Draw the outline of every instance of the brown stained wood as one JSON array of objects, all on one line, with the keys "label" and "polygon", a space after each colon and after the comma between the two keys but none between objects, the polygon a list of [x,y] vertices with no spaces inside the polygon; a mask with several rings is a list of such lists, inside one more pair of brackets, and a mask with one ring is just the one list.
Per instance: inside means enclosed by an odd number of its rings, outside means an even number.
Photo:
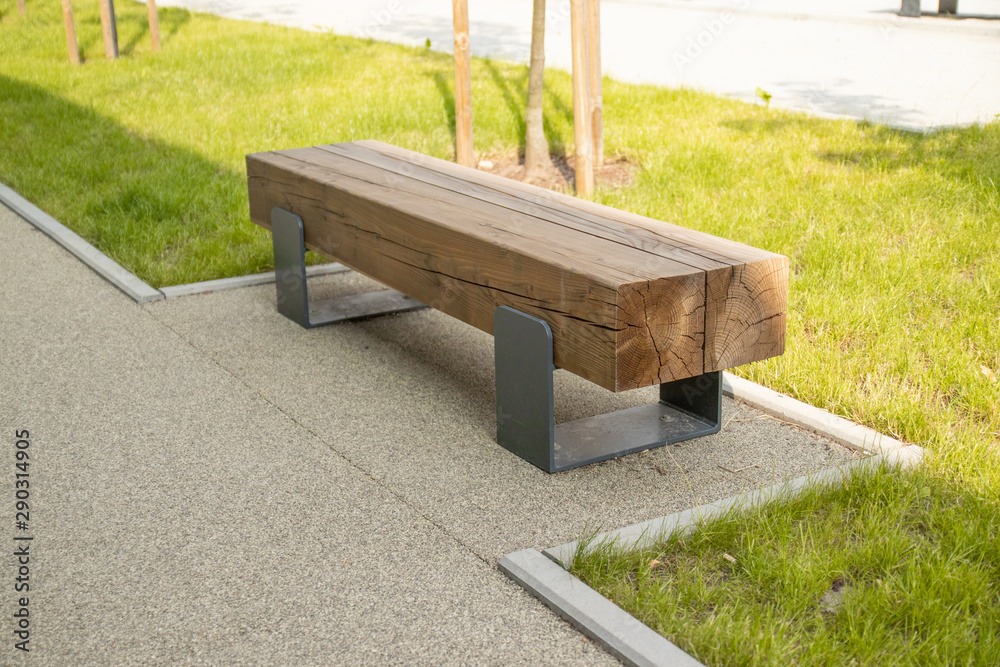
[{"label": "brown stained wood", "polygon": [[624,325],[616,339],[616,353],[618,360],[616,387],[620,390],[635,388],[704,374],[704,323],[705,286],[703,274],[692,274],[682,281],[655,280],[621,286],[618,293],[620,324]]},{"label": "brown stained wood", "polygon": [[18,10],[20,15],[22,16],[26,16],[26,11],[25,0],[18,0]]},{"label": "brown stained wood", "polygon": [[160,37],[157,10],[156,7],[155,0],[147,0],[147,9],[149,29],[151,37],[153,51],[158,51],[160,48]]},{"label": "brown stained wood", "polygon": [[62,0],[62,6],[68,53],[70,62],[75,65],[80,65],[80,60],[79,50],[76,37],[71,0]]},{"label": "brown stained wood", "polygon": [[383,191],[370,195],[396,198],[406,196],[407,210],[433,218],[438,223],[464,234],[471,223],[497,242],[509,244],[512,248],[541,255],[547,261],[568,268],[604,276],[617,283],[643,279],[648,275],[669,276],[690,274],[692,266],[625,244],[609,244],[585,230],[580,230],[568,225],[539,225],[537,216],[512,208],[484,207],[484,202],[495,203],[485,196],[481,198],[459,189],[438,186],[410,175],[381,168],[350,156],[351,151],[338,152],[341,147],[319,147],[282,151],[282,156],[301,160],[307,169],[318,166],[342,178],[360,181],[357,187],[382,186]]},{"label": "brown stained wood", "polygon": [[573,107],[575,151],[574,184],[576,192],[583,197],[589,197],[593,191],[594,180],[593,169],[593,139],[591,123],[590,66],[587,43],[587,18],[585,0],[570,0],[571,20]]},{"label": "brown stained wood", "polygon": [[[471,195],[505,206],[515,206],[558,224],[568,224],[604,239],[633,246],[706,271],[706,278],[713,278],[713,284],[727,279],[733,266],[767,267],[764,275],[783,266],[784,273],[768,277],[778,285],[773,297],[754,300],[759,317],[739,316],[738,301],[724,304],[730,314],[721,306],[712,311],[713,323],[721,317],[730,323],[706,342],[706,371],[723,369],[781,354],[784,347],[784,319],[767,320],[785,311],[787,298],[787,258],[742,244],[529,185],[483,172],[475,172],[475,183],[466,177],[469,172],[449,162],[417,154],[377,142],[362,141],[344,145],[360,157],[378,155],[391,159],[386,165],[405,165],[405,171],[413,177],[461,187]],[[726,299],[729,291],[716,289],[711,296],[712,300]],[[748,345],[752,351],[739,354]],[[772,295],[761,285],[760,292]],[[322,147],[326,150],[338,150],[333,147]]]},{"label": "brown stained wood", "polygon": [[710,334],[706,340],[705,358],[706,372],[725,369],[783,354],[789,274],[789,260],[782,256],[775,256],[770,259],[709,272],[706,286],[709,306],[706,316],[706,327]]},{"label": "brown stained wood", "polygon": [[[464,236],[432,220],[433,209],[421,210],[422,201],[401,195],[388,207],[356,184],[342,179],[301,178],[287,162],[276,160],[276,165],[249,157],[248,170],[251,193],[251,219],[267,227],[271,208],[277,205],[303,217],[306,246],[329,256],[385,284],[490,333],[494,308],[506,304],[550,322],[554,335],[567,342],[555,351],[560,366],[585,369],[595,379],[614,377],[613,359],[606,352],[614,347],[615,293],[613,285],[604,285],[552,263],[546,263],[491,242],[489,237]],[[574,326],[573,313],[591,313],[593,326]]]},{"label": "brown stained wood", "polygon": [[455,61],[455,101],[456,161],[463,166],[474,166],[474,158],[472,128],[471,83],[471,54],[467,0],[453,0],[454,57]]},{"label": "brown stained wood", "polygon": [[783,346],[787,258],[650,219],[644,226],[631,226],[600,205],[571,206],[543,190],[375,142],[361,142],[249,155],[247,159],[251,220],[268,228],[271,208],[279,206],[304,218],[306,246],[487,332],[492,332],[493,310],[505,304],[546,320],[553,330],[555,364],[616,392],[696,375],[733,360],[740,364],[778,354]]},{"label": "brown stained wood", "polygon": [[398,169],[415,178],[431,173],[451,178],[467,190],[489,192],[506,195],[508,201],[518,201],[534,213],[546,216],[548,211],[565,212],[564,220],[604,238],[650,250],[700,268],[727,267],[739,262],[775,257],[773,253],[711,235],[617,209],[481,171],[471,172],[453,163],[374,141],[359,141],[335,146],[362,148],[391,158]]}]

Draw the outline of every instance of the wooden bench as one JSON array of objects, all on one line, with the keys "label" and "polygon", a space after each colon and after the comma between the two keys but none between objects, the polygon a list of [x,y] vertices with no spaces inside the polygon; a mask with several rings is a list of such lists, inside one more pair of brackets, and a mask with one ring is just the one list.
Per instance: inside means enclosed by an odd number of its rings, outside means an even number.
[{"label": "wooden bench", "polygon": [[[280,310],[307,327],[314,323],[305,311],[342,311],[342,304],[308,305],[303,256],[305,247],[333,258],[397,291],[371,298],[390,301],[386,311],[426,304],[496,336],[498,442],[549,472],[717,431],[721,406],[721,370],[783,353],[788,276],[788,258],[727,240],[495,176],[377,142],[365,141],[248,155],[247,162],[251,220],[273,231]],[[660,384],[661,403],[556,426],[552,418],[552,370],[556,365],[614,392]],[[349,302],[345,310],[324,319],[334,321],[372,312]]]}]

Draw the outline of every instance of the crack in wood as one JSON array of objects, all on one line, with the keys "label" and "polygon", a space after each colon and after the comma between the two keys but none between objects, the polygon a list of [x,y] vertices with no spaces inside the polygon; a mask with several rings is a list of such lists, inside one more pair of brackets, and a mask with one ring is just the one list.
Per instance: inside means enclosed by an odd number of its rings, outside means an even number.
[{"label": "crack in wood", "polygon": [[372,142],[249,155],[246,160],[252,221],[268,228],[271,208],[279,206],[303,217],[308,246],[489,333],[496,305],[509,305],[547,321],[552,329],[554,363],[615,392],[696,375],[726,363],[744,363],[779,354],[784,344],[784,311],[787,298],[787,259],[775,254],[562,195],[556,194]]}]

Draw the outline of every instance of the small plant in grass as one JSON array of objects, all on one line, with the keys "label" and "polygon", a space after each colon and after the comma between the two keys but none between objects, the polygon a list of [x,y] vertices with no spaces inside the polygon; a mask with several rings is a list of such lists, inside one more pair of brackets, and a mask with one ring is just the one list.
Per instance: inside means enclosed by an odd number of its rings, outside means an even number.
[{"label": "small plant in grass", "polygon": [[963,488],[945,485],[925,472],[897,472],[883,466],[871,474],[852,474],[842,488],[816,487],[795,498],[779,498],[775,503],[702,523],[694,532],[672,535],[654,547],[626,552],[612,544],[597,544],[578,553],[571,570],[613,601],[704,662],[711,665],[858,664],[869,665],[994,664],[1000,652],[1000,514],[993,502]]}]

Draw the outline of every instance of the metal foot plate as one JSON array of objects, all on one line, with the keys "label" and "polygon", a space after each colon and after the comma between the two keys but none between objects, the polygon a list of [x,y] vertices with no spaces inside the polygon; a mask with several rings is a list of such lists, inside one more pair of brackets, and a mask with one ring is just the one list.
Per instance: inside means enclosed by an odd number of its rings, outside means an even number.
[{"label": "metal foot plate", "polygon": [[494,328],[497,403],[497,441],[502,446],[547,472],[555,472],[713,433],[720,431],[722,385],[720,371],[660,385],[660,402],[555,425],[554,416],[552,345],[551,331],[544,321],[508,307],[500,307],[495,311]]},{"label": "metal foot plate", "polygon": [[386,290],[347,296],[309,303],[305,269],[304,232],[302,218],[278,207],[272,210],[271,217],[278,311],[305,328],[309,328],[415,310],[428,306],[395,290]]}]

